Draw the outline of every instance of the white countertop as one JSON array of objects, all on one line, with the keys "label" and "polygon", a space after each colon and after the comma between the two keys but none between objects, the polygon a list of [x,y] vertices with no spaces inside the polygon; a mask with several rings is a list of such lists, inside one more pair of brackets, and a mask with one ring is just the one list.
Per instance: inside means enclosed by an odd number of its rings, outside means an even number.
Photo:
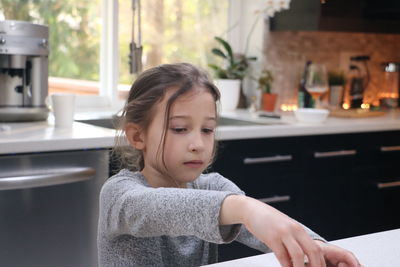
[{"label": "white countertop", "polygon": [[0,123],[0,154],[37,152],[90,149],[113,147],[114,143],[115,130],[108,129],[77,122],[74,122],[72,129],[60,129],[54,128],[53,122],[44,121],[40,122],[16,123]]},{"label": "white countertop", "polygon": [[[353,252],[364,267],[396,267],[400,266],[400,229],[382,232],[334,241],[330,242],[331,243],[339,246]],[[273,253],[270,253],[262,255],[244,258],[236,260],[223,262],[206,266],[221,267],[244,267],[248,266],[255,267],[279,267],[280,265]]]},{"label": "white countertop", "polygon": [[295,136],[333,134],[382,131],[400,130],[400,112],[396,111],[392,111],[383,116],[364,118],[343,118],[329,117],[325,122],[318,124],[310,124],[298,122],[295,118],[292,113],[283,113],[281,120],[260,118],[256,115],[243,110],[238,110],[234,112],[221,114],[225,117],[248,120],[260,123],[273,123],[277,121],[284,124],[260,125],[235,127],[231,126],[219,127],[217,138],[220,140],[226,140],[250,138],[276,137]]},{"label": "white countertop", "polygon": [[[327,121],[321,124],[307,124],[297,122],[292,113],[284,114],[280,120],[261,118],[244,110],[238,110],[234,112],[221,114],[228,118],[242,119],[259,123],[267,123],[263,125],[239,126],[222,126],[217,128],[217,140],[224,140],[277,137],[311,135],[348,133],[381,131],[400,130],[400,112],[394,111],[381,117],[363,118],[356,119],[338,118],[329,117]],[[53,124],[51,116],[48,121],[39,122],[17,123],[0,123],[0,154],[40,152],[51,151],[73,150],[103,148],[111,148],[114,144],[115,130],[108,129],[77,122],[74,122],[73,129],[55,129]]]}]

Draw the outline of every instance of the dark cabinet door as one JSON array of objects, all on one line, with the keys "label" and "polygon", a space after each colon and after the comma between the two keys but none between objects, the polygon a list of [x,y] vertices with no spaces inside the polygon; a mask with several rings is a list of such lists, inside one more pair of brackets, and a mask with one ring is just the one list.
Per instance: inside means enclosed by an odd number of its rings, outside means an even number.
[{"label": "dark cabinet door", "polygon": [[[300,149],[297,147],[302,143],[292,138],[272,138],[268,139],[254,139],[246,140],[224,141],[220,143],[217,159],[213,166],[213,171],[217,171],[232,181],[237,185],[249,196],[260,200],[295,218],[299,217],[302,194],[302,179],[300,167]],[[223,261],[260,254],[261,253],[237,242],[219,246],[219,260]]]},{"label": "dark cabinet door", "polygon": [[353,192],[355,182],[352,174],[352,170],[357,163],[359,151],[353,135],[325,135],[323,136],[312,136],[308,137],[305,144],[306,148],[303,152],[304,187],[306,191],[305,201],[303,203],[304,217],[300,219],[303,223],[328,240],[343,238],[354,234],[354,226],[357,215],[354,211],[357,210],[357,200]]},{"label": "dark cabinet door", "polygon": [[297,204],[303,197],[302,189],[301,152],[299,145],[302,143],[292,138],[271,138],[269,139],[258,139],[227,141],[221,142],[216,162],[213,166],[213,170],[219,172],[240,187],[247,195],[260,200],[271,205],[293,217],[298,216],[299,209],[297,208]]},{"label": "dark cabinet door", "polygon": [[399,167],[400,161],[400,132],[392,131],[394,132],[374,133],[368,134],[368,151],[364,151],[370,160],[369,164],[365,164],[364,168],[359,168],[356,173],[357,183],[360,189],[359,194],[364,204],[362,207],[362,222],[360,222],[360,227],[366,233],[395,229],[400,227],[400,214],[399,210],[400,196],[400,171]]}]

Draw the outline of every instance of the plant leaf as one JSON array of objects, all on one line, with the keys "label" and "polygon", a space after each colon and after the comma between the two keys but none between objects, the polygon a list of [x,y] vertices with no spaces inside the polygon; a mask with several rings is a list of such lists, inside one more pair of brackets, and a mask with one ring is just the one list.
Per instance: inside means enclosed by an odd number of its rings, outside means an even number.
[{"label": "plant leaf", "polygon": [[220,67],[214,64],[208,64],[208,65],[214,72],[216,77],[221,79],[228,78],[228,71],[223,69]]},{"label": "plant leaf", "polygon": [[216,36],[217,37],[214,37],[216,41],[217,41],[224,47],[228,54],[229,58],[230,61],[233,62],[234,58],[231,46],[230,45],[228,42],[221,38]]},{"label": "plant leaf", "polygon": [[227,59],[227,57],[221,50],[217,48],[213,48],[212,51],[212,53],[223,58]]}]

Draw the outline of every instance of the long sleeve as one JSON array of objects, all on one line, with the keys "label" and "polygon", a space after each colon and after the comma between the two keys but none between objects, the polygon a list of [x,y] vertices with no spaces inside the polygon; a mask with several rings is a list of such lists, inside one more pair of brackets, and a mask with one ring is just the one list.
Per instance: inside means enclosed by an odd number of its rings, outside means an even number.
[{"label": "long sleeve", "polygon": [[138,172],[134,173],[127,170],[121,170],[118,174],[111,178],[103,185],[100,195],[100,207],[98,235],[99,266],[199,266],[216,262],[217,258],[217,244],[231,242],[235,239],[249,246],[265,252],[269,251],[267,247],[259,241],[240,224],[219,226],[219,216],[222,203],[227,196],[233,194],[244,194],[234,183],[216,173],[201,175],[193,183],[189,183],[187,189],[167,188],[151,188],[142,174]]},{"label": "long sleeve", "polygon": [[106,212],[106,226],[108,234],[116,236],[126,234],[138,237],[151,237],[167,235],[172,237],[183,236],[195,236],[203,240],[215,243],[222,243],[232,241],[236,236],[240,228],[234,229],[231,227],[230,231],[220,231],[219,222],[219,214],[223,199],[234,192],[196,189],[160,188],[152,188],[136,182],[132,179],[122,176],[109,180],[102,190],[100,199],[104,201],[101,206],[104,207],[102,213]]}]

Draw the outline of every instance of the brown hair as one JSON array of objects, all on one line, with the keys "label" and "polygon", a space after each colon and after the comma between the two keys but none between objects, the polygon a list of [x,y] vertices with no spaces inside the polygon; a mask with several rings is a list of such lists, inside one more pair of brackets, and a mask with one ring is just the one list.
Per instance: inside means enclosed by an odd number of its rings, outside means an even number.
[{"label": "brown hair", "polygon": [[[113,150],[113,153],[119,161],[119,168],[126,168],[134,171],[143,169],[144,165],[142,152],[126,145],[125,141],[124,130],[126,124],[131,122],[140,125],[143,129],[147,129],[151,122],[155,104],[161,101],[165,95],[166,91],[171,88],[178,88],[168,99],[165,114],[163,136],[158,150],[160,151],[160,147],[164,148],[170,110],[172,105],[177,98],[196,88],[203,88],[209,91],[214,98],[215,102],[219,100],[220,94],[216,86],[210,80],[208,74],[204,71],[188,63],[179,63],[177,64],[164,64],[147,70],[140,75],[133,84],[130,90],[129,95],[120,117],[116,139],[116,144]],[[215,142],[213,156],[216,154],[216,144]],[[164,155],[162,158],[164,165]]]}]

